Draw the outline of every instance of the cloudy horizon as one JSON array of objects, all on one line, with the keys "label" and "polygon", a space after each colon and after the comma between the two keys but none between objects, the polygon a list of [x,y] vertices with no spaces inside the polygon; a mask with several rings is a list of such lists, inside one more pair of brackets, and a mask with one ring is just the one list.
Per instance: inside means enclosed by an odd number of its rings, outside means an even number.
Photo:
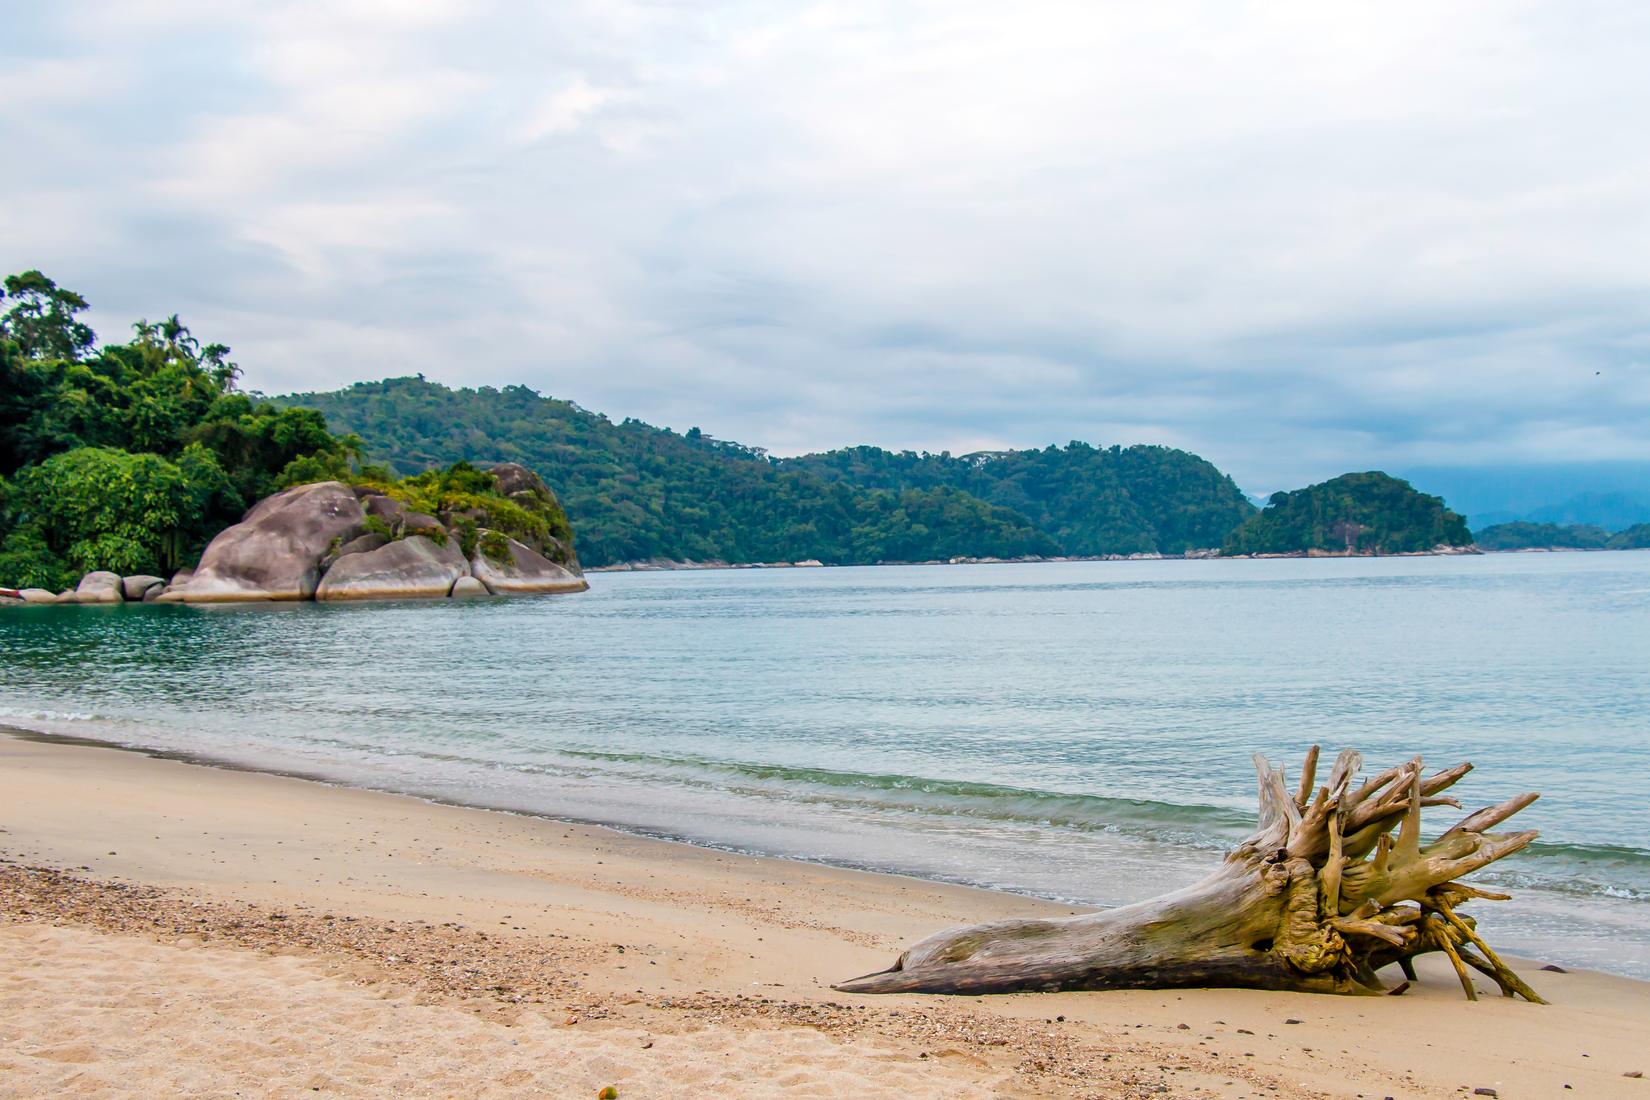
[{"label": "cloudy horizon", "polygon": [[11,155],[0,183],[0,249],[8,272],[37,267],[89,297],[101,338],[123,340],[133,319],[178,312],[201,337],[230,343],[251,387],[278,394],[414,373],[453,385],[526,385],[596,410],[796,453],[858,443],[952,452],[1084,441],[1185,446],[1256,490],[1305,484],[1350,469],[1526,462],[1650,462],[1650,156],[1638,112],[1650,89],[1650,10],[1624,3],[1314,5],[1302,3],[772,5],[335,3],[225,6],[149,0],[135,4],[61,4],[7,13],[0,135]]}]

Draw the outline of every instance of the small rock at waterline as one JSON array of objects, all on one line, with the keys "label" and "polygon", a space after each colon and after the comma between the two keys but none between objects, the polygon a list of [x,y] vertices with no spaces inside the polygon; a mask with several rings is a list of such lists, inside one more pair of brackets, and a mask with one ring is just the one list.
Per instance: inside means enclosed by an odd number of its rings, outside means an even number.
[{"label": "small rock at waterline", "polygon": [[1542,965],[1540,969],[1543,971],[1558,973],[1568,973],[1567,970],[1559,966],[1552,964]]},{"label": "small rock at waterline", "polygon": [[1498,1097],[1498,1093],[1494,1088],[1480,1087],[1474,1089],[1474,1095],[1483,1096],[1494,1098]]}]

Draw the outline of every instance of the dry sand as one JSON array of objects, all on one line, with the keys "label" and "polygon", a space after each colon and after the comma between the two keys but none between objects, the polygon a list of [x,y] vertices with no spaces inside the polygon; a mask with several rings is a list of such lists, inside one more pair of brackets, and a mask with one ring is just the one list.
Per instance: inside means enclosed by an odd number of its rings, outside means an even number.
[{"label": "dry sand", "polygon": [[0,736],[0,1096],[275,1096],[592,1097],[611,1084],[621,1097],[755,1096],[1450,1097],[1492,1088],[1501,1097],[1650,1097],[1650,1054],[1650,984],[1595,974],[1521,971],[1554,1004],[1542,1007],[1491,996],[1469,1005],[1446,967],[1422,966],[1422,983],[1400,998],[1345,998],[1238,991],[1040,994],[989,998],[854,998],[829,991],[829,982],[886,966],[905,944],[944,925],[1016,914],[1072,912],[1054,904],[908,879],[721,853],[599,829],[155,758],[120,750]]}]

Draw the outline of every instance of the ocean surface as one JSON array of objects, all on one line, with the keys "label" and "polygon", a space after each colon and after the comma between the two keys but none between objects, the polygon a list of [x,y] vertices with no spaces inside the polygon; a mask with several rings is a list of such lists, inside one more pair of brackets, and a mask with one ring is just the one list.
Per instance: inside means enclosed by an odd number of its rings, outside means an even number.
[{"label": "ocean surface", "polygon": [[[1469,810],[1529,789],[1544,795],[1509,826],[1540,828],[1542,840],[1472,879],[1513,889],[1515,901],[1472,907],[1498,947],[1552,961],[1650,978],[1650,552],[1340,560],[1184,561],[594,574],[587,594],[498,601],[220,607],[47,607],[0,611],[0,722],[466,803],[564,817],[734,849],[990,886],[1090,905],[1122,904],[1196,878],[1253,825],[1253,752],[1287,762],[1293,776],[1308,745],[1360,748],[1371,772],[1420,752],[1437,768],[1470,759],[1478,769],[1454,789]],[[1429,829],[1442,830],[1457,813],[1429,809]]]}]

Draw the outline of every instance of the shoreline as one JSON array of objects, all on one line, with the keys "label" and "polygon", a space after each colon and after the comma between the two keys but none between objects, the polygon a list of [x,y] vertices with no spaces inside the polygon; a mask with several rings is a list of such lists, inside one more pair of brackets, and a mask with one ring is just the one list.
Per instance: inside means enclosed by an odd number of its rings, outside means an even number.
[{"label": "shoreline", "polygon": [[[144,1009],[151,992],[121,977],[133,965],[188,1000],[223,995],[196,1030],[232,1025],[255,1036],[257,1079],[334,1095],[381,1095],[414,1066],[421,1081],[517,1081],[478,1096],[618,1087],[621,1096],[693,1095],[772,1079],[798,1095],[972,1095],[1447,1096],[1484,1086],[1509,1097],[1574,1087],[1578,1096],[1643,1095],[1640,1034],[1650,1022],[1650,983],[1581,971],[1559,974],[1524,967],[1552,1007],[1463,999],[1446,965],[1423,959],[1421,984],[1401,998],[1347,998],[1221,989],[1035,994],[983,998],[858,997],[830,992],[829,982],[882,967],[915,938],[959,921],[1075,912],[1068,906],[975,888],[728,852],[614,830],[154,756],[144,750],[7,735],[0,745],[0,939],[20,981],[0,985],[11,1053],[0,1047],[0,1095],[16,1079],[24,1095],[75,1087],[99,1096],[181,1091],[184,1071],[206,1091],[231,1091],[247,1051],[202,1042],[182,1052],[161,1032],[190,1022]],[[308,998],[344,1047],[404,1044],[401,1070],[283,1047],[285,998]],[[106,1037],[118,1023],[150,1029],[150,1042],[124,1048]]]}]

